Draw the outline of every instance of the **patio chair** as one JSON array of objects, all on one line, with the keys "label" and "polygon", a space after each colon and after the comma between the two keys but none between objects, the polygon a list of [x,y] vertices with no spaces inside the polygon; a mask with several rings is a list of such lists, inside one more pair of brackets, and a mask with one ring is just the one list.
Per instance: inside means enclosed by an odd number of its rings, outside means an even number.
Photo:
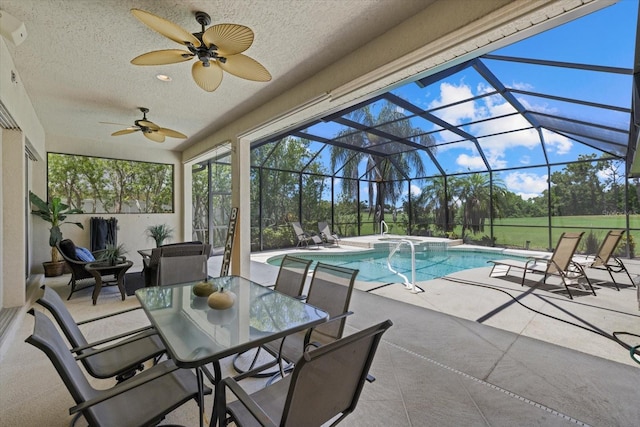
[{"label": "patio chair", "polygon": [[530,257],[526,262],[508,259],[500,260],[490,260],[489,262],[494,264],[489,276],[493,278],[496,271],[496,266],[506,267],[506,271],[501,271],[502,275],[507,275],[511,268],[518,268],[523,270],[521,285],[524,286],[527,273],[536,273],[544,275],[542,283],[546,283],[548,276],[555,276],[559,277],[568,293],[570,299],[574,299],[568,285],[577,285],[581,287],[579,280],[583,279],[587,284],[594,296],[596,295],[595,291],[584,271],[583,267],[580,263],[573,260],[575,251],[584,233],[570,233],[566,232],[561,235],[554,251],[550,258],[536,257]]},{"label": "patio chair", "polygon": [[[276,280],[273,289],[292,297],[304,299],[303,290],[309,268],[313,261],[299,258],[289,255],[285,255],[282,260]],[[233,367],[238,373],[242,373],[256,369],[255,365],[261,352],[260,346],[256,351],[252,361],[247,369],[241,368],[238,360],[241,356],[249,352],[246,352],[235,355],[233,359]],[[272,362],[269,362],[261,367],[260,371],[276,365],[277,359]],[[263,377],[272,376],[274,372],[266,373],[257,372],[253,377]]]},{"label": "patio chair", "polygon": [[[74,292],[95,285],[95,278],[90,272],[85,269],[85,265],[89,264],[99,258],[103,250],[91,252],[91,255],[96,259],[87,261],[78,258],[77,251],[77,247],[71,239],[64,239],[56,244],[56,248],[66,262],[67,265],[71,271],[71,277],[68,285],[72,286],[67,300],[69,300]],[[107,270],[101,276],[106,277],[113,276],[114,281],[117,273],[115,270]],[[76,287],[84,282],[87,282],[87,286],[83,286],[80,288]]]},{"label": "patio chair", "polygon": [[[331,426],[338,424],[355,409],[377,349],[383,334],[393,324],[388,320],[321,347],[306,351],[296,363],[292,374],[284,379],[250,394],[240,387],[233,378],[227,378],[219,383],[216,394],[220,407],[228,416],[225,425],[232,421],[239,426],[320,426],[333,419]],[[227,405],[225,394],[227,388],[239,399]]]},{"label": "patio chair", "polygon": [[300,222],[292,222],[291,224],[294,230],[294,235],[295,233],[297,239],[297,243],[296,247],[308,247],[310,243],[316,245],[316,248],[323,244],[322,240],[319,236],[315,235],[311,235],[305,232],[301,226]]},{"label": "patio chair", "polygon": [[143,369],[143,363],[150,360],[154,360],[166,352],[165,348],[160,338],[151,327],[142,328],[95,342],[89,343],[78,326],[100,320],[104,320],[139,308],[122,311],[76,323],[62,300],[56,292],[43,285],[43,295],[36,301],[52,314],[72,347],[71,351],[82,364],[90,375],[96,378],[115,378],[119,382],[130,378]]},{"label": "patio chair", "polygon": [[144,264],[143,269],[143,273],[146,287],[158,285],[158,266],[161,257],[177,257],[199,255],[205,255],[209,257],[211,253],[211,245],[199,242],[183,242],[164,245],[160,247],[153,248],[149,257],[143,259]]},{"label": "patio chair", "polygon": [[325,244],[329,244],[339,246],[339,242],[340,240],[337,234],[331,232],[327,222],[318,222],[319,233],[321,237]]},{"label": "patio chair", "polygon": [[191,255],[187,256],[161,256],[158,263],[157,282],[159,287],[188,282],[204,280],[208,278],[208,255]]},{"label": "patio chair", "polygon": [[625,230],[610,230],[605,237],[596,254],[587,256],[586,261],[588,262],[587,267],[595,269],[604,270],[608,272],[615,287],[619,291],[620,289],[614,277],[613,273],[618,273],[625,272],[633,287],[637,287],[636,286],[629,272],[619,258],[614,255],[615,250],[623,236]]},{"label": "patio chair", "polygon": [[265,344],[264,348],[272,355],[278,359],[279,369],[279,375],[284,377],[285,371],[290,370],[294,362],[299,360],[305,350],[310,346],[318,347],[334,341],[342,337],[347,316],[352,314],[349,310],[350,301],[356,277],[359,271],[354,269],[331,265],[318,262],[313,273],[306,302],[311,305],[321,309],[329,314],[329,318],[326,322],[308,330],[289,335],[282,339],[276,340]]},{"label": "patio chair", "polygon": [[[25,341],[43,351],[50,359],[76,404],[68,410],[71,415],[75,414],[72,424],[82,415],[90,426],[152,426],[158,424],[167,414],[193,398],[198,401],[198,384],[196,376],[189,370],[177,368],[172,360],[163,362],[130,379],[111,388],[98,390],[92,387],[69,351],[66,344],[53,323],[44,313],[32,309],[29,311],[35,319],[33,334]],[[210,393],[211,389],[206,389],[204,393]]]}]

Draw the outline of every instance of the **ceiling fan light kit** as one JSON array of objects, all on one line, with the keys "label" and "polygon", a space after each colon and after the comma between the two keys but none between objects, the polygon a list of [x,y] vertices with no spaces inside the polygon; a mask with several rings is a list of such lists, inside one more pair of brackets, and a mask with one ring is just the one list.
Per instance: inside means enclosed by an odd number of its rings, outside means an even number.
[{"label": "ceiling fan light kit", "polygon": [[135,65],[164,65],[188,61],[197,58],[192,67],[192,76],[197,85],[206,91],[211,92],[215,91],[222,81],[224,71],[247,80],[263,82],[270,81],[272,77],[266,68],[257,61],[243,54],[252,44],[254,39],[254,32],[248,27],[236,24],[219,24],[204,28],[211,23],[211,18],[207,13],[199,11],[195,13],[196,20],[201,26],[201,32],[190,33],[179,26],[165,19],[148,12],[138,9],[131,9],[131,13],[140,21],[158,33],[184,46],[187,50],[175,49],[159,50],[146,53],[138,56],[130,62]]}]

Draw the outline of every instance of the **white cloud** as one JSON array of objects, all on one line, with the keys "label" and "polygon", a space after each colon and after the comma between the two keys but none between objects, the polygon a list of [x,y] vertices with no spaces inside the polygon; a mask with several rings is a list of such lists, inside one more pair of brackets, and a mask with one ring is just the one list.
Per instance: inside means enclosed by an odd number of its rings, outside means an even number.
[{"label": "white cloud", "polygon": [[508,190],[519,195],[525,200],[534,197],[540,196],[543,191],[547,189],[547,183],[548,175],[540,175],[528,172],[513,172],[508,174],[504,177],[504,181]]},{"label": "white cloud", "polygon": [[483,159],[479,156],[470,156],[466,154],[460,154],[456,160],[456,164],[466,169],[474,171],[475,170],[481,170],[486,168]]}]

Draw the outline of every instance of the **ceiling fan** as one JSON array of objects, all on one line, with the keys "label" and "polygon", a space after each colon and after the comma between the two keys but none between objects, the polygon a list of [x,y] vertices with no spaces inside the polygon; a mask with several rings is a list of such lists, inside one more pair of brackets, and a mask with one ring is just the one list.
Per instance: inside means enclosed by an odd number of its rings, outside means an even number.
[{"label": "ceiling fan", "polygon": [[143,114],[143,118],[139,120],[135,120],[134,125],[125,129],[112,133],[111,136],[119,136],[139,131],[143,132],[144,136],[152,141],[160,143],[164,142],[166,136],[176,138],[186,139],[188,137],[181,133],[171,129],[159,127],[159,126],[152,122],[147,120],[146,115],[149,111],[149,108],[140,107],[139,109]]},{"label": "ceiling fan", "polygon": [[196,56],[198,60],[192,65],[192,76],[197,85],[206,91],[211,92],[217,89],[223,79],[223,70],[236,76],[244,79],[263,82],[270,81],[272,77],[266,68],[255,60],[241,53],[250,47],[254,39],[254,32],[246,26],[235,24],[218,24],[205,29],[211,22],[211,18],[207,13],[199,11],[195,13],[196,20],[201,26],[201,32],[190,33],[179,26],[165,19],[148,12],[138,9],[131,9],[131,13],[139,20],[152,29],[174,41],[185,46],[188,50],[173,49],[153,51],[138,56],[130,62],[135,65],[162,65],[182,62],[190,60]]}]

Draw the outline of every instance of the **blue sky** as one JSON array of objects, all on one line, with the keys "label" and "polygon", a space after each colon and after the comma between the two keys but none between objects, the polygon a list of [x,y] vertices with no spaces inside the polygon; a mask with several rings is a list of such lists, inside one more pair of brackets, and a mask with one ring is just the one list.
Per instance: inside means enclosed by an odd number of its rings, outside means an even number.
[{"label": "blue sky", "polygon": [[[614,5],[493,52],[497,55],[626,68],[633,68],[636,24],[638,0],[623,0]],[[631,100],[631,77],[590,71],[497,61],[486,61],[487,66],[507,87],[628,108]],[[491,167],[496,169],[545,164],[538,134],[519,114],[496,120],[487,120],[463,129],[477,137]],[[493,89],[482,76],[470,68],[422,89],[411,83],[392,91],[422,108],[433,108],[480,95]],[[519,101],[529,110],[581,119],[595,123],[622,128],[628,127],[628,114],[574,105],[532,96],[516,95]],[[434,114],[450,123],[457,124],[486,119],[512,113],[514,108],[499,96],[491,96],[439,110]],[[447,173],[485,170],[484,164],[473,143],[467,141],[438,146],[437,156]],[[499,175],[510,190],[526,198],[538,196],[547,186],[546,167],[504,172]],[[554,132],[543,131],[550,163],[576,160],[579,154],[602,153]],[[434,134],[437,144],[461,139],[447,130]],[[506,131],[514,131],[500,135],[496,134]]]},{"label": "blue sky", "polygon": [[[511,191],[526,199],[538,196],[547,188],[547,168],[539,133],[499,94],[491,94],[496,89],[474,68],[468,68],[423,88],[412,82],[390,91],[396,95],[454,125],[475,137],[492,169],[525,168],[498,172],[499,177]],[[618,3],[493,52],[494,55],[633,69],[638,0],[622,0]],[[487,69],[508,88],[626,108],[630,108],[632,76],[574,69],[482,59]],[[566,135],[584,131],[585,126],[572,124],[571,118],[626,131],[629,125],[629,114],[612,110],[581,105],[527,94],[515,93],[517,100],[526,110],[537,113],[536,120],[551,127],[561,122]],[[485,163],[473,142],[420,117],[413,116],[409,119],[413,127],[424,132],[430,132],[437,146],[435,154],[442,168],[449,174],[486,171]],[[600,156],[603,152],[552,131],[542,130],[549,163],[562,163],[575,160],[582,154],[596,154]],[[332,139],[345,127],[334,122],[321,122],[309,128],[309,133]],[[590,143],[617,155],[624,155],[624,148],[581,136],[582,141]],[[619,144],[626,144],[626,135],[592,127],[589,131],[595,137],[620,137]],[[439,175],[439,171],[424,152],[423,156],[428,176]],[[318,160],[329,167],[329,150],[323,150]],[[374,114],[386,101],[378,101],[370,106]],[[411,191],[417,193],[421,190],[417,184]],[[553,116],[563,117],[570,120],[557,120]],[[412,115],[398,107],[408,118]],[[606,180],[606,171],[600,178]],[[464,102],[480,95],[485,96]],[[364,161],[360,169],[364,173]]]}]

